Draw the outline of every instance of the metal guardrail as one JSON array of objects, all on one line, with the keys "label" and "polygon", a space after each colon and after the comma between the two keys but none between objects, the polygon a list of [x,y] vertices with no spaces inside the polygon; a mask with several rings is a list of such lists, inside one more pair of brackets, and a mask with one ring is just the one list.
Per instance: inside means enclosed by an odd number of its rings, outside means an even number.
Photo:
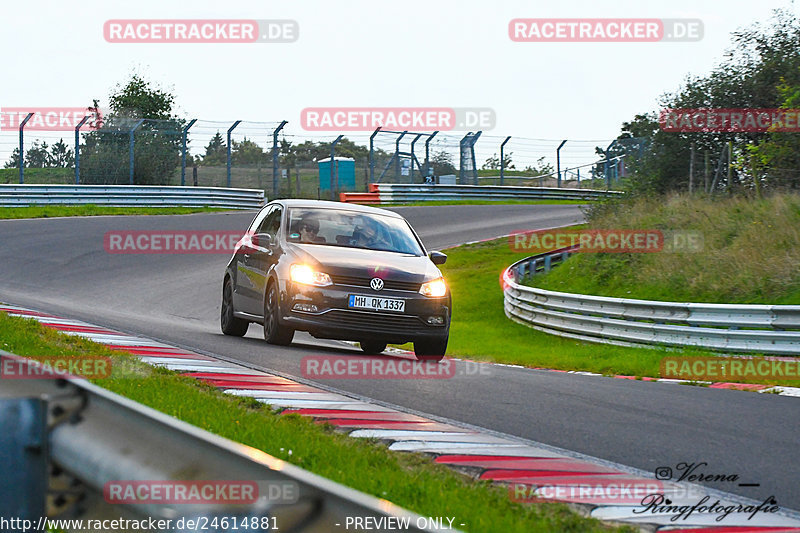
[{"label": "metal guardrail", "polygon": [[[72,504],[72,511],[63,511],[62,517],[112,518],[117,517],[171,519],[174,526],[178,517],[248,517],[273,517],[282,531],[327,532],[344,528],[348,517],[368,517],[376,531],[397,531],[397,518],[410,519],[409,531],[436,531],[416,527],[419,516],[384,500],[367,495],[316,475],[255,449],[220,437],[105,390],[82,379],[1,379],[0,384],[0,457],[3,461],[5,483],[0,484],[0,516],[32,519],[34,524],[45,512],[46,491],[50,493],[49,508],[58,499]],[[251,481],[258,487],[258,502],[242,505],[158,504],[146,501],[130,504],[110,504],[104,497],[105,483],[121,480]],[[59,489],[48,474],[47,462],[80,483],[67,483]],[[294,498],[260,498],[270,487],[292,488]],[[42,367],[37,362],[0,351],[0,365],[12,362]],[[212,531],[234,531],[242,528],[224,526],[208,529]]]},{"label": "metal guardrail", "polygon": [[753,305],[667,302],[586,295],[552,291],[526,286],[521,283],[538,272],[546,271],[567,258],[574,249],[566,248],[526,258],[511,265],[503,274],[505,314],[512,320],[548,333],[588,341],[624,345],[657,345],[677,347],[695,347],[723,351],[757,353],[773,355],[800,355],[800,305]]},{"label": "metal guardrail", "polygon": [[73,205],[90,204],[119,207],[133,206],[148,207],[214,207],[230,209],[257,209],[265,204],[264,190],[208,187],[150,186],[111,185],[14,185],[0,184],[0,207],[22,207],[30,205]]},{"label": "metal guardrail", "polygon": [[589,189],[513,186],[448,185],[434,184],[394,184],[374,183],[369,186],[370,193],[378,193],[381,203],[386,203],[475,199],[484,200],[527,199],[599,200],[603,198],[621,196],[623,192]]}]

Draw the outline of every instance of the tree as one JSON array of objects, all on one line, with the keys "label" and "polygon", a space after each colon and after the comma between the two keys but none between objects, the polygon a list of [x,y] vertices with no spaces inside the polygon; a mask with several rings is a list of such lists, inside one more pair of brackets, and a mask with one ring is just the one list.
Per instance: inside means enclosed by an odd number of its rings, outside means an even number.
[{"label": "tree", "polygon": [[231,157],[232,163],[239,165],[253,165],[261,163],[263,164],[266,160],[266,155],[262,148],[254,142],[246,138],[239,142],[232,140]]},{"label": "tree", "polygon": [[438,176],[456,174],[456,169],[452,162],[452,156],[449,152],[442,150],[434,152],[431,157],[430,162],[434,170],[434,175]]},{"label": "tree", "polygon": [[[627,185],[634,191],[657,193],[688,188],[689,163],[692,144],[696,149],[695,169],[703,154],[707,152],[715,163],[729,142],[733,143],[739,163],[732,174],[732,183],[727,183],[727,173],[721,173],[721,188],[748,190],[756,187],[755,179],[767,187],[800,187],[800,173],[781,171],[785,166],[794,164],[789,156],[798,147],[793,144],[795,134],[782,135],[765,132],[665,132],[659,126],[654,113],[639,114],[630,122],[623,123],[622,129],[635,137],[647,138],[647,147],[640,156],[625,158],[632,172]],[[800,102],[789,98],[793,87],[800,87],[800,18],[785,10],[776,10],[768,24],[757,24],[732,34],[732,47],[726,51],[723,61],[707,75],[687,78],[677,92],[664,94],[659,101],[662,108],[683,109],[706,108],[773,108],[789,105],[796,107]],[[761,147],[753,152],[752,146]]]},{"label": "tree", "polygon": [[[500,163],[500,159],[495,152],[491,157],[487,158],[484,164],[483,163],[482,169],[487,170],[499,170],[501,167]],[[512,161],[513,152],[509,152],[508,154],[504,154],[504,169],[515,169],[515,166]]]},{"label": "tree", "polygon": [[[109,97],[110,111],[103,119],[102,127],[87,134],[81,148],[83,181],[87,183],[128,183],[130,171],[129,164],[129,149],[130,133],[142,118],[146,120],[137,127],[134,136],[134,184],[167,184],[171,182],[180,163],[181,133],[186,121],[173,114],[174,96],[134,73],[124,85],[118,84]],[[98,100],[94,100],[90,110],[97,110],[99,106]]]},{"label": "tree", "polygon": [[202,163],[205,165],[219,165],[226,164],[227,156],[227,147],[226,142],[218,130],[205,149],[205,153],[202,157]]},{"label": "tree", "polygon": [[59,168],[68,168],[73,166],[74,162],[74,154],[73,150],[68,148],[61,138],[57,143],[54,143],[51,147],[49,166]]}]

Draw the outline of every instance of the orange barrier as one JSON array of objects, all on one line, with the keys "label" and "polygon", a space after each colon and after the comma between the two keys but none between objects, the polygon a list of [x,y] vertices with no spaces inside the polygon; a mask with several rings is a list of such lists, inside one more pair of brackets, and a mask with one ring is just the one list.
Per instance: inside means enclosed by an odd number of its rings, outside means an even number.
[{"label": "orange barrier", "polygon": [[344,193],[340,193],[340,201],[350,203],[364,203],[369,204],[373,203],[376,204],[380,203],[380,197],[378,193],[346,193],[342,192]]}]

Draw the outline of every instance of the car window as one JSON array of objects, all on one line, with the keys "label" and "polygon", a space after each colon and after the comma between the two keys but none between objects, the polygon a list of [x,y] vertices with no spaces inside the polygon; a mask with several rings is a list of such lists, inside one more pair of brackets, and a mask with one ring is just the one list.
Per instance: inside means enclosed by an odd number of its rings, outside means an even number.
[{"label": "car window", "polygon": [[286,239],[291,242],[368,249],[416,255],[424,255],[424,251],[405,219],[373,213],[363,213],[354,211],[324,208],[291,208],[289,214]]},{"label": "car window", "polygon": [[282,209],[278,206],[275,207],[264,220],[256,233],[265,233],[270,235],[274,240],[277,235],[280,228],[282,212]]},{"label": "car window", "polygon": [[258,213],[248,229],[248,232],[253,233],[258,233],[261,226],[264,221],[269,215],[276,207],[275,204],[271,206],[267,206]]}]

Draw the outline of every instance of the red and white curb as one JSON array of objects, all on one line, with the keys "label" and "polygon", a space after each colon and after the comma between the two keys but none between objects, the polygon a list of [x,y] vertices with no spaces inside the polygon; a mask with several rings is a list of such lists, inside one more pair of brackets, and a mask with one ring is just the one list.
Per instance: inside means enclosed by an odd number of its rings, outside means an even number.
[{"label": "red and white curb", "polygon": [[229,394],[249,397],[282,410],[283,414],[294,413],[333,425],[355,438],[372,438],[386,442],[390,450],[427,453],[434,456],[434,461],[481,480],[489,480],[509,487],[509,496],[522,501],[559,501],[576,505],[589,516],[602,520],[634,525],[646,531],[703,533],[742,533],[747,532],[800,533],[800,513],[784,509],[774,513],[756,513],[751,519],[748,512],[732,512],[719,521],[720,514],[695,511],[688,516],[675,519],[676,512],[646,513],[638,495],[644,487],[658,486],[658,492],[671,500],[673,506],[697,504],[705,495],[710,498],[708,505],[718,500],[721,506],[757,506],[760,502],[693,484],[656,480],[651,474],[601,460],[475,428],[468,429],[315,387],[284,377],[253,369],[144,338],[129,335],[77,320],[70,320],[25,308],[0,303],[0,310],[10,315],[35,319],[45,326],[66,334],[80,336],[117,350],[133,353],[146,363],[167,368],[209,383]]}]

